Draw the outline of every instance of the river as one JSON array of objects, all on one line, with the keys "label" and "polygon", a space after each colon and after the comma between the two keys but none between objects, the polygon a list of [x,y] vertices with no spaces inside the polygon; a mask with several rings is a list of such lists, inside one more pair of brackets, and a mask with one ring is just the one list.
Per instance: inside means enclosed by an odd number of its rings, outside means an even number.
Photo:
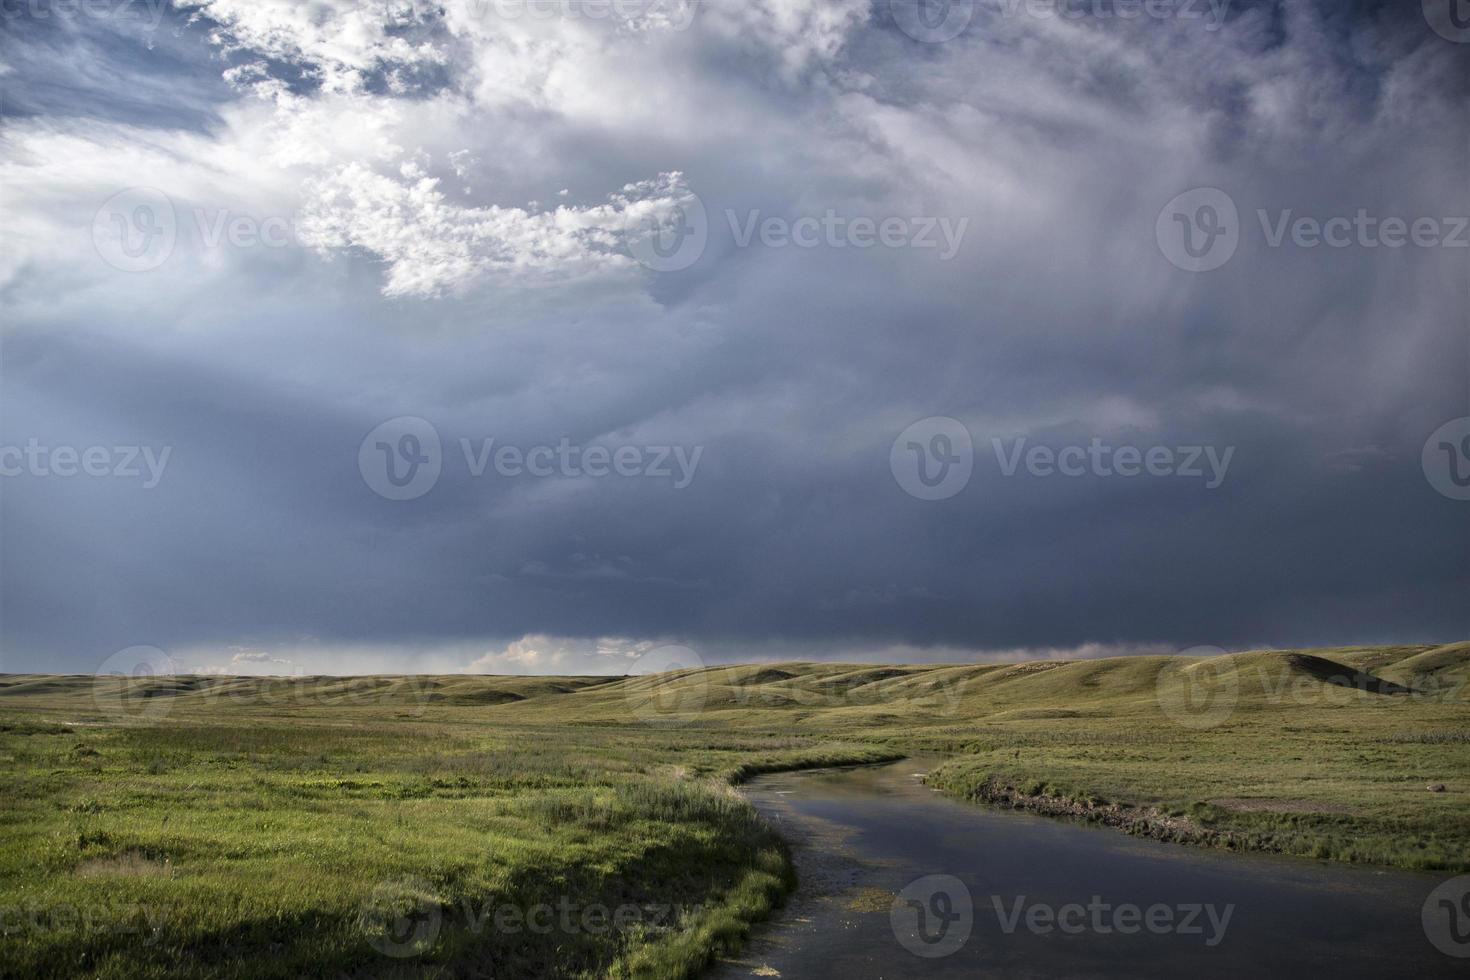
[{"label": "river", "polygon": [[717,964],[710,975],[723,980],[755,976],[865,978],[934,977],[1191,977],[1293,976],[1303,978],[1470,976],[1470,959],[1453,959],[1432,945],[1420,917],[1428,896],[1449,874],[1429,875],[1260,855],[1232,854],[1129,837],[1117,831],[952,800],[921,784],[924,759],[894,765],[771,775],[749,783],[745,793],[792,845],[801,881],[796,894],[771,922],[762,926],[738,959]]}]

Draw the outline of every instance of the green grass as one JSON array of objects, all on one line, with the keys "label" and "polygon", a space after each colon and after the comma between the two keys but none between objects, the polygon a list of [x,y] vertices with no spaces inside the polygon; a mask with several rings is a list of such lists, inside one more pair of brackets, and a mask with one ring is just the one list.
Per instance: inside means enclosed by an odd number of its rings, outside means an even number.
[{"label": "green grass", "polygon": [[[1243,654],[1203,663],[1154,658],[985,666],[750,665],[638,678],[399,677],[339,679],[0,677],[0,975],[17,977],[364,976],[692,977],[715,955],[732,951],[793,884],[784,845],[730,786],[765,771],[880,761],[918,752],[950,756],[930,781],[961,797],[1000,785],[1037,799],[1079,801],[1163,818],[1203,843],[1415,868],[1470,871],[1470,644]],[[384,919],[415,913],[426,927],[398,958],[383,953]],[[556,913],[552,929],[529,929],[522,920],[534,909]],[[1198,711],[1182,696],[1192,682],[1216,695]]]}]

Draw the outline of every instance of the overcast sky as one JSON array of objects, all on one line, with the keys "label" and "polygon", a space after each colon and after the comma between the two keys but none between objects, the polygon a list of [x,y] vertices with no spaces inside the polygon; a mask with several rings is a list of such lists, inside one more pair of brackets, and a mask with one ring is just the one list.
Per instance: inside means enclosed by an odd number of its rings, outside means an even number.
[{"label": "overcast sky", "polygon": [[0,670],[91,671],[138,644],[157,647],[184,669],[295,671],[623,672],[661,644],[684,644],[708,662],[779,657],[929,660],[1452,639],[1470,636],[1470,507],[1456,478],[1470,472],[1470,369],[1470,35],[1427,3],[1075,3],[848,0],[634,0],[586,5],[499,0],[137,0],[68,11],[52,0],[7,0],[3,25],[3,390],[0,399]]}]

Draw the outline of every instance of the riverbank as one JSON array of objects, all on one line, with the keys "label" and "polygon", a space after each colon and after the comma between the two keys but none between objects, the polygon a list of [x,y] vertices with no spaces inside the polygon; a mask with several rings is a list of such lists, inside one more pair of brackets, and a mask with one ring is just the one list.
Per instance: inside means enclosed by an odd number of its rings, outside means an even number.
[{"label": "riverbank", "polygon": [[[1374,811],[1369,800],[1357,805],[1325,799],[1320,792],[1311,799],[1262,796],[1199,800],[1212,789],[1182,775],[1169,803],[1142,804],[1117,801],[1117,796],[1139,791],[1128,779],[1131,773],[1093,768],[1087,790],[1062,786],[1028,773],[997,771],[970,757],[949,762],[928,775],[927,784],[959,799],[1056,818],[1076,820],[1111,828],[1135,836],[1178,844],[1385,866],[1408,870],[1461,872],[1470,870],[1470,857],[1457,827],[1440,828],[1420,819],[1401,820]],[[1427,798],[1431,792],[1424,783],[1414,783]]]}]

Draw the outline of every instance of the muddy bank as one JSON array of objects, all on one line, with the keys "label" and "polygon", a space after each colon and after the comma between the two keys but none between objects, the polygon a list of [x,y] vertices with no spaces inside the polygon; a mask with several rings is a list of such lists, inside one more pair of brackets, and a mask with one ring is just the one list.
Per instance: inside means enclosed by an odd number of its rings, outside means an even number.
[{"label": "muddy bank", "polygon": [[1170,814],[1155,808],[1133,806],[1127,804],[1079,799],[1043,793],[1029,793],[993,777],[966,791],[938,783],[931,784],[947,793],[977,802],[993,804],[1046,816],[1074,818],[1122,830],[1135,836],[1176,843],[1277,853],[1283,851],[1266,837],[1204,827],[1185,816]]}]

